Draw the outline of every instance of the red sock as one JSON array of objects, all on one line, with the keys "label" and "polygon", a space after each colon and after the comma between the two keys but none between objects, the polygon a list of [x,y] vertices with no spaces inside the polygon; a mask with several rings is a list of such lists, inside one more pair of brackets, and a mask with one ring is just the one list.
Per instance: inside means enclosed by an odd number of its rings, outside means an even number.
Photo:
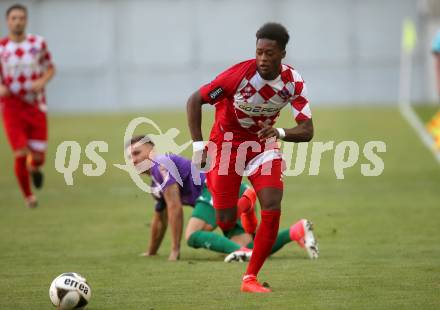
[{"label": "red sock", "polygon": [[26,163],[26,156],[20,156],[15,158],[15,166],[14,168],[17,179],[20,187],[23,193],[26,198],[32,195],[30,184],[29,174]]},{"label": "red sock", "polygon": [[245,196],[242,196],[238,201],[237,204],[238,214],[245,213],[251,208],[252,204],[250,200],[250,199]]},{"label": "red sock", "polygon": [[280,216],[280,210],[261,210],[261,222],[258,228],[254,242],[254,246],[251,258],[245,275],[252,275],[256,276],[264,263],[267,257],[270,255],[272,247],[276,239],[278,233]]},{"label": "red sock", "polygon": [[254,205],[255,205],[256,199],[257,198],[256,193],[254,189],[250,187],[245,190],[243,194],[240,198],[237,203],[238,214],[245,213]]},{"label": "red sock", "polygon": [[45,161],[45,153],[43,152],[34,152],[31,156],[30,165],[32,168],[37,169],[43,165]]},{"label": "red sock", "polygon": [[245,192],[242,197],[238,200],[237,204],[238,214],[241,220],[241,223],[246,233],[254,234],[258,224],[258,220],[256,216],[254,206],[256,197],[255,193],[255,198],[252,202],[252,198],[248,197]]}]

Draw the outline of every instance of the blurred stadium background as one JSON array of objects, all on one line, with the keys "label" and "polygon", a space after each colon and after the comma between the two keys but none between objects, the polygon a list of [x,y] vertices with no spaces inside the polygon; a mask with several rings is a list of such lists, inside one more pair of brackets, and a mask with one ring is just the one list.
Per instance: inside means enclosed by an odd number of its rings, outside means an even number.
[{"label": "blurred stadium background", "polygon": [[[75,0],[31,0],[22,2],[30,7],[30,30],[46,37],[59,73],[49,87],[50,111],[123,111],[135,109],[182,106],[188,94],[201,84],[211,79],[222,70],[240,60],[251,58],[254,54],[255,31],[263,22],[274,20],[286,25],[291,34],[286,62],[294,64],[309,84],[310,99],[315,104],[396,103],[398,95],[402,19],[409,17],[416,22],[419,36],[413,64],[412,99],[416,102],[431,102],[436,100],[430,43],[436,29],[440,27],[440,3],[434,0],[337,0],[333,1],[319,0],[304,1],[286,0],[271,1],[267,0],[166,0],[162,1],[144,0]],[[0,8],[2,12],[15,1],[0,1]],[[0,34],[5,35],[7,29],[3,26]]]},{"label": "blurred stadium background", "polygon": [[[12,153],[2,132],[0,139],[0,309],[50,309],[47,292],[52,279],[61,272],[75,271],[86,275],[94,293],[88,309],[327,309],[440,309],[438,294],[440,282],[440,216],[439,165],[406,121],[400,116],[398,107],[402,25],[405,18],[412,18],[417,28],[417,43],[412,59],[411,99],[426,122],[432,114],[438,101],[434,86],[433,64],[430,46],[433,35],[440,26],[440,1],[394,0],[291,0],[155,0],[136,1],[132,0],[30,0],[21,2],[29,6],[30,20],[28,31],[46,36],[58,73],[48,88],[50,138],[45,171],[45,188],[38,194],[40,207],[34,211],[25,208],[13,172]],[[387,143],[387,152],[380,154],[386,168],[380,177],[363,177],[359,165],[369,162],[362,155],[354,166],[345,170],[345,180],[335,178],[333,151],[323,154],[319,176],[307,176],[309,160],[303,175],[286,178],[281,227],[286,227],[301,216],[315,221],[321,252],[320,259],[311,263],[297,246],[288,245],[268,261],[260,276],[274,287],[275,293],[268,297],[242,295],[237,289],[245,264],[224,264],[220,255],[182,245],[182,260],[174,265],[166,261],[170,244],[169,232],[157,257],[142,258],[137,255],[144,250],[148,239],[153,199],[137,188],[126,173],[111,165],[123,162],[123,135],[129,121],[138,116],[148,116],[164,131],[174,126],[182,132],[175,141],[180,145],[189,139],[185,114],[185,101],[193,90],[233,63],[254,56],[255,30],[269,20],[283,22],[292,33],[286,62],[294,65],[307,80],[316,130],[314,141],[356,141],[361,148],[367,141],[378,140]],[[83,149],[79,168],[74,174],[74,186],[67,186],[62,175],[54,169],[56,147],[65,140],[77,140]],[[103,140],[109,143],[109,151],[100,155],[108,162],[105,174],[98,177],[85,177],[81,165],[92,163],[84,154],[85,145],[94,140]],[[213,116],[212,109],[207,108],[203,125],[206,137]],[[291,111],[283,111],[280,126],[292,125]],[[0,1],[1,13],[15,1]],[[2,21],[0,33],[6,35],[6,24]],[[141,125],[143,133],[152,129]],[[183,155],[191,156],[189,148]],[[185,207],[185,217],[191,214]]]}]

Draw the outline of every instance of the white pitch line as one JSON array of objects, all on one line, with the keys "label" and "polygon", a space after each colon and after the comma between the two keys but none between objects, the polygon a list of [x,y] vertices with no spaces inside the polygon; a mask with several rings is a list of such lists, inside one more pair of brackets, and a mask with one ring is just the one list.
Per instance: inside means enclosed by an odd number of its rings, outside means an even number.
[{"label": "white pitch line", "polygon": [[424,125],[419,118],[413,109],[409,104],[402,103],[398,105],[401,113],[408,122],[413,128],[427,148],[430,149],[434,156],[440,164],[440,152],[436,150],[436,145],[434,140],[432,136],[426,130]]}]

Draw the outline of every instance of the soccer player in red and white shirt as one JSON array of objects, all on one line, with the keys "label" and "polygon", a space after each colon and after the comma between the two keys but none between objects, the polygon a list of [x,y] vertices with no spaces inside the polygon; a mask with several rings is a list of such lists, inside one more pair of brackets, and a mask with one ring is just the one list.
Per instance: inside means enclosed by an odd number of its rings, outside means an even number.
[{"label": "soccer player in red and white shirt", "polygon": [[[234,227],[237,216],[236,204],[242,175],[247,175],[257,194],[261,207],[261,222],[256,232],[253,253],[243,280],[241,288],[242,292],[254,292],[263,293],[272,291],[257,282],[257,275],[269,254],[278,233],[281,201],[283,193],[282,168],[282,157],[275,139],[291,142],[309,142],[313,136],[313,125],[308,101],[306,97],[306,86],[298,71],[281,62],[286,54],[285,48],[290,36],[283,25],[275,23],[267,23],[256,32],[256,58],[239,63],[226,70],[209,83],[203,86],[189,97],[187,104],[188,122],[193,142],[194,160],[195,164],[203,164],[208,156],[214,158],[210,169],[207,174],[207,182],[213,197],[213,201],[217,216],[217,222],[224,232]],[[201,110],[204,103],[214,104],[216,109],[215,120],[211,131],[209,148],[204,146],[201,127]],[[286,106],[291,106],[297,126],[290,128],[279,128],[273,127],[281,109]]]},{"label": "soccer player in red and white shirt", "polygon": [[42,188],[43,176],[40,170],[44,162],[47,143],[47,130],[45,86],[54,75],[55,71],[45,40],[41,36],[26,34],[27,16],[27,7],[17,4],[8,8],[6,16],[9,33],[7,37],[0,40],[0,102],[2,110],[3,123],[8,140],[14,152],[15,160],[15,173],[26,201],[27,206],[32,208],[37,206],[37,199],[31,192],[29,173],[31,174],[33,182],[36,188]]}]

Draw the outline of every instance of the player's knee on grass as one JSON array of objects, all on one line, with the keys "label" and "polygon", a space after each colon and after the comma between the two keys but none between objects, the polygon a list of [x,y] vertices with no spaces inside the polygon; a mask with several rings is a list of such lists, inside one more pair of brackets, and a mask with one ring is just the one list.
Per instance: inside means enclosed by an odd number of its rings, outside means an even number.
[{"label": "player's knee on grass", "polygon": [[187,227],[185,233],[185,239],[190,247],[189,241],[194,233],[198,231],[210,231],[214,230],[214,227],[213,227],[201,219],[195,217],[191,217],[187,225]]},{"label": "player's knee on grass", "polygon": [[186,240],[188,246],[194,248],[198,248],[195,243],[194,240],[194,236],[192,235],[196,233],[197,232],[193,232],[189,235],[187,235],[185,236]]}]

